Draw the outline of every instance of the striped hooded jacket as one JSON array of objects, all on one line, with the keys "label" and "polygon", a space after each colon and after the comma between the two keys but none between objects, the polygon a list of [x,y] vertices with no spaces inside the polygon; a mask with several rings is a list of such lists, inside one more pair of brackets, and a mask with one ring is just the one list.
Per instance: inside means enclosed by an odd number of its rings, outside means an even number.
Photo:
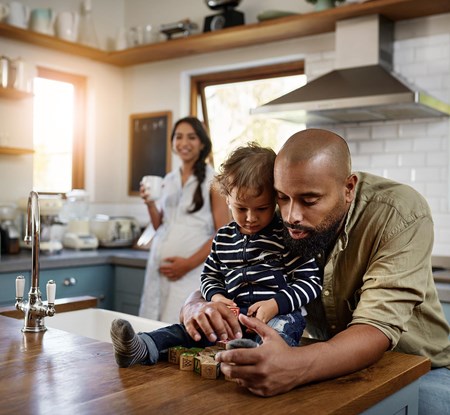
[{"label": "striped hooded jacket", "polygon": [[278,304],[279,314],[287,314],[299,309],[319,296],[321,289],[321,273],[314,258],[307,259],[292,255],[285,245],[283,239],[283,223],[276,214],[271,223],[258,234],[250,235],[243,235],[235,221],[219,229],[213,241],[211,253],[206,260],[201,277],[201,293],[206,300],[211,301],[212,296],[219,293],[232,300],[241,308],[247,308],[255,302],[274,298]]}]

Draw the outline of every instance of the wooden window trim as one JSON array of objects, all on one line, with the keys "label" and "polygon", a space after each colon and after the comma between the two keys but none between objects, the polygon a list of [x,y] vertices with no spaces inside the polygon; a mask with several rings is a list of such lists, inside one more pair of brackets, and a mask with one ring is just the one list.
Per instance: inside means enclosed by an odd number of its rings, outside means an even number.
[{"label": "wooden window trim", "polygon": [[74,84],[74,97],[75,101],[74,106],[74,130],[72,154],[72,188],[84,189],[85,185],[85,144],[86,140],[85,136],[86,126],[86,100],[87,78],[83,76],[76,75],[38,66],[37,69],[37,76],[43,78]]},{"label": "wooden window trim", "polygon": [[194,116],[198,115],[198,99],[199,95],[204,116],[204,122],[208,126],[208,121],[206,103],[204,91],[207,86],[229,83],[249,81],[266,78],[273,78],[282,76],[297,75],[304,74],[304,60],[252,67],[236,70],[209,73],[192,76],[190,86],[190,113]]}]

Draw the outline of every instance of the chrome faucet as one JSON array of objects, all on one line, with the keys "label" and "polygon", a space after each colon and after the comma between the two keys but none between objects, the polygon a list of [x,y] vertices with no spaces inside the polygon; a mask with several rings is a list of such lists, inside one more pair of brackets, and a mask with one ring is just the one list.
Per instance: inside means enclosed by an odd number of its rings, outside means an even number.
[{"label": "chrome faucet", "polygon": [[41,332],[47,330],[44,324],[44,316],[53,316],[55,313],[55,303],[56,285],[53,280],[48,281],[46,288],[47,294],[47,305],[43,304],[39,287],[39,261],[40,239],[40,214],[38,193],[31,191],[28,199],[27,212],[27,218],[24,242],[31,245],[32,258],[31,275],[31,285],[28,296],[28,301],[23,299],[25,284],[25,278],[21,275],[16,278],[16,298],[15,307],[25,313],[23,332]]}]

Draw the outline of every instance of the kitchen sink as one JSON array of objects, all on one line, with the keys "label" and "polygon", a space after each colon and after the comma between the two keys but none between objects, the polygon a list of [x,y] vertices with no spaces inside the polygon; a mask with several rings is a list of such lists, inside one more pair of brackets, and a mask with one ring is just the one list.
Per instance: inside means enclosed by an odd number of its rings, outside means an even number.
[{"label": "kitchen sink", "polygon": [[80,310],[67,312],[56,314],[52,317],[46,317],[44,322],[49,331],[53,328],[62,330],[101,341],[111,343],[110,334],[110,329],[111,323],[114,319],[119,318],[128,320],[132,325],[136,332],[145,331],[151,331],[169,325],[169,324],[128,314],[97,308],[89,308]]}]

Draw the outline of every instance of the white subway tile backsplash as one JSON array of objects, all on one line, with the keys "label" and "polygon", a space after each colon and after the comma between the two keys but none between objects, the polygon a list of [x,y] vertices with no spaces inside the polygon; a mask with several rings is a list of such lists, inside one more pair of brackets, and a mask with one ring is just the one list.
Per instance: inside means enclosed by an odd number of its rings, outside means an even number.
[{"label": "white subway tile backsplash", "polygon": [[427,197],[439,197],[448,193],[447,184],[446,182],[428,182],[427,184],[426,182],[425,190]]},{"label": "white subway tile backsplash", "polygon": [[371,163],[371,167],[383,167],[381,168],[397,167],[397,155],[393,155],[389,154],[380,155],[374,154],[372,157]]},{"label": "white subway tile backsplash", "polygon": [[396,124],[382,124],[378,125],[373,125],[372,128],[372,138],[394,138],[398,137],[398,125]]},{"label": "white subway tile backsplash", "polygon": [[427,166],[436,167],[448,168],[450,161],[449,155],[445,152],[430,152],[423,155],[427,158],[426,159],[425,161]]},{"label": "white subway tile backsplash", "polygon": [[379,140],[375,141],[368,141],[360,142],[359,145],[359,149],[362,154],[381,153],[385,152],[384,151],[384,141],[382,140]]},{"label": "white subway tile backsplash", "polygon": [[390,168],[388,169],[387,170],[387,176],[389,179],[403,183],[409,184],[410,177],[411,171],[409,168]]},{"label": "white subway tile backsplash", "polygon": [[385,151],[389,153],[390,153],[396,152],[394,153],[412,152],[413,150],[413,140],[407,139],[398,139],[395,137],[391,138],[387,137],[385,141]]},{"label": "white subway tile backsplash", "polygon": [[444,150],[443,145],[443,139],[442,141],[439,137],[437,138],[433,137],[429,137],[428,138],[426,134],[422,134],[424,138],[417,138],[413,140],[413,150],[416,151],[442,151]]},{"label": "white subway tile backsplash", "polygon": [[404,167],[425,167],[426,165],[426,154],[424,153],[407,153],[405,152],[404,154],[400,154],[398,158],[398,165]]},{"label": "white subway tile backsplash", "polygon": [[417,122],[412,121],[412,122],[405,123],[401,123],[399,129],[399,136],[402,137],[426,137],[426,132],[427,132],[425,123],[419,121]]},{"label": "white subway tile backsplash", "polygon": [[433,183],[438,182],[441,180],[441,173],[439,168],[432,167],[428,167],[426,168],[415,168],[415,180],[418,182],[424,182],[428,183],[433,182]]},{"label": "white subway tile backsplash", "polygon": [[362,139],[370,139],[371,137],[371,128],[368,126],[357,126],[353,127],[347,127],[345,130],[346,138],[350,140],[355,139],[361,140]]}]

